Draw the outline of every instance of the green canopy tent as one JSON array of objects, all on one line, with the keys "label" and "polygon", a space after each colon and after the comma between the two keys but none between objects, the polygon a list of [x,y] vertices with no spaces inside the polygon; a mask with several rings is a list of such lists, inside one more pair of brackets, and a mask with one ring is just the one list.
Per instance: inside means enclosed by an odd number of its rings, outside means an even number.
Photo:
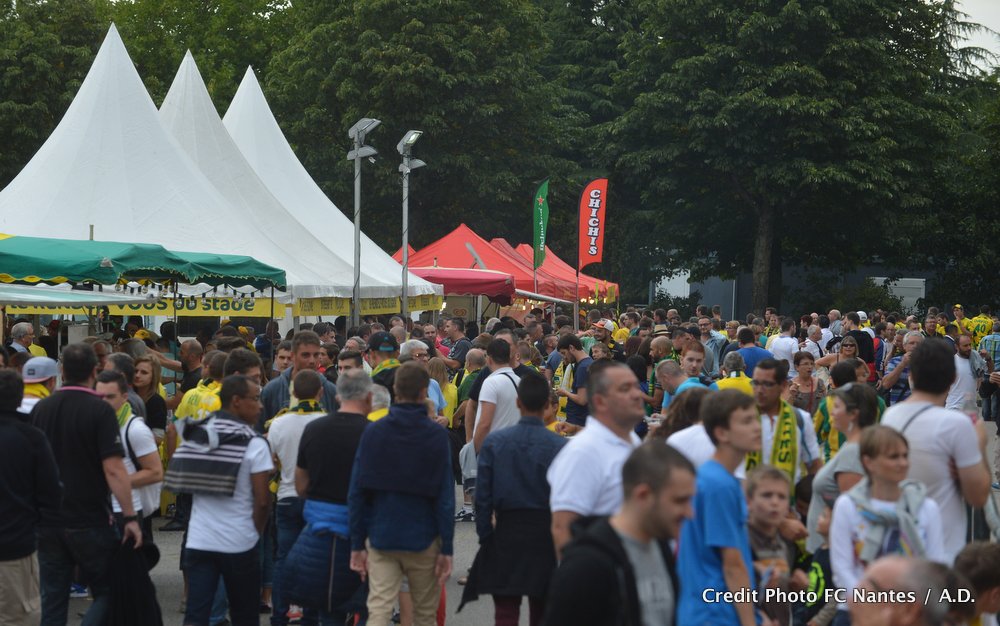
[{"label": "green canopy tent", "polygon": [[286,277],[284,271],[265,264],[248,256],[193,252],[183,252],[175,251],[174,254],[190,263],[192,276],[190,283],[219,284],[227,284],[233,286],[247,286],[259,289],[270,287],[282,289],[286,286]]},{"label": "green canopy tent", "polygon": [[0,283],[29,284],[92,284],[111,285],[123,281],[144,281],[197,284],[284,288],[285,272],[247,256],[189,252],[173,252],[158,245],[115,242],[24,237],[0,234]]}]

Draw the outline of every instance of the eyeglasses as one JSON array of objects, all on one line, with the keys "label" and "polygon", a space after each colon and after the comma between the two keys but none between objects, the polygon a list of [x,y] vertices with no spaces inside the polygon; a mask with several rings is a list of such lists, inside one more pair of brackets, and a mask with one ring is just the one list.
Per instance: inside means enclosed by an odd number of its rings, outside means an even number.
[{"label": "eyeglasses", "polygon": [[751,379],[750,384],[754,387],[761,387],[769,389],[778,386],[779,384],[778,382],[770,381],[760,381]]},{"label": "eyeglasses", "polygon": [[857,344],[851,343],[842,343],[842,348],[854,348],[856,349],[858,347]]},{"label": "eyeglasses", "polygon": [[416,353],[411,353],[411,356],[416,359],[428,359],[429,357],[429,353],[425,352],[419,353],[420,352]]}]

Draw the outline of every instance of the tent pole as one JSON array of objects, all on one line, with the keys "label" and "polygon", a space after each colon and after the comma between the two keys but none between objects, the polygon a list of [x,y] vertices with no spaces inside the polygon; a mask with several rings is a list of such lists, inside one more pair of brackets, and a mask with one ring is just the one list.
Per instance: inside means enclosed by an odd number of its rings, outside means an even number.
[{"label": "tent pole", "polygon": [[268,334],[270,326],[274,321],[274,286],[272,283],[270,291],[270,308],[269,321],[265,329],[265,339],[270,344],[271,360],[271,367],[273,371],[273,367],[275,354],[275,347],[273,339]]},{"label": "tent pole", "polygon": [[576,274],[576,292],[574,296],[574,331],[578,332],[580,330],[579,319],[579,296],[580,276],[580,272],[578,267]]}]

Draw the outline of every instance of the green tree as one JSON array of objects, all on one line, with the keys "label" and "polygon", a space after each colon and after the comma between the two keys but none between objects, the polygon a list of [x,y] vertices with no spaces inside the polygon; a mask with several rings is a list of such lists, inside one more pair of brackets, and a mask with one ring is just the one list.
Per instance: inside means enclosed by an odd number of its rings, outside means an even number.
[{"label": "green tree", "polygon": [[952,35],[958,15],[948,4],[901,0],[645,0],[638,5],[646,20],[624,42],[628,67],[617,84],[633,98],[632,107],[610,126],[614,156],[614,184],[631,188],[644,209],[658,212],[656,235],[671,265],[690,268],[695,279],[713,275],[730,276],[750,268],[754,277],[752,304],[756,311],[780,299],[782,261],[844,270],[876,257],[892,260],[913,252],[885,233],[900,215],[914,216],[930,209],[933,167],[956,123],[948,78],[956,57]]},{"label": "green tree", "polygon": [[0,147],[0,188],[5,187],[19,172],[47,138],[69,106],[89,68],[107,26],[100,16],[102,5],[89,0],[21,0],[0,4]]},{"label": "green tree", "polygon": [[265,71],[274,53],[285,46],[287,41],[285,14],[288,2],[283,0],[117,0],[110,5],[110,18],[115,22],[145,84],[157,106],[161,103],[169,88],[186,51],[190,49],[196,60],[209,92],[220,113],[226,110],[248,66],[253,66],[259,71]]},{"label": "green tree", "polygon": [[519,241],[531,241],[531,199],[540,179],[551,176],[549,201],[555,215],[576,202],[578,192],[565,182],[576,166],[556,156],[561,140],[555,120],[556,96],[536,68],[547,46],[539,10],[526,0],[419,0],[403,3],[388,0],[342,1],[302,0],[289,9],[296,29],[290,45],[275,57],[266,75],[265,90],[278,118],[303,163],[327,194],[347,213],[353,208],[353,165],[344,159],[350,146],[346,132],[360,117],[375,117],[384,123],[367,138],[382,154],[377,164],[363,166],[363,229],[390,251],[399,247],[401,191],[395,145],[409,128],[426,132],[414,148],[414,155],[428,162],[410,178],[410,237],[416,247],[427,243],[463,221],[487,236],[499,232]]},{"label": "green tree", "polygon": [[962,302],[968,307],[984,304],[997,305],[1000,288],[996,248],[1000,237],[1000,222],[997,217],[1000,206],[1000,81],[996,71],[991,75],[969,84],[961,94],[963,105],[962,132],[956,134],[949,158],[942,160],[937,177],[938,201],[934,212],[923,220],[922,238],[914,240],[914,249],[921,250],[934,274],[929,284],[926,301],[946,307],[955,302]]},{"label": "green tree", "polygon": [[[565,142],[561,155],[577,163],[580,170],[578,176],[567,182],[577,194],[591,178],[608,176],[611,164],[604,139],[609,124],[625,112],[629,104],[626,96],[614,88],[614,79],[625,67],[622,44],[624,37],[641,24],[636,0],[536,0],[544,15],[545,32],[552,42],[538,67],[552,88],[558,91],[557,123]],[[590,274],[619,282],[625,301],[642,301],[647,298],[649,281],[657,279],[669,270],[658,262],[658,247],[653,229],[655,214],[640,209],[631,189],[612,185],[609,190],[608,221],[604,261],[585,269]],[[554,250],[572,265],[577,259],[578,206],[574,202],[563,210],[553,212],[550,224]],[[645,259],[643,263],[635,264],[637,258]]]}]

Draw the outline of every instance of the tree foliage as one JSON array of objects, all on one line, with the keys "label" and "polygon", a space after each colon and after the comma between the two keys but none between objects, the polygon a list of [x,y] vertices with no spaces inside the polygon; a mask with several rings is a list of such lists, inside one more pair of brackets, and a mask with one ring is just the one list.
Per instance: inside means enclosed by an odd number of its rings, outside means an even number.
[{"label": "tree foliage", "polygon": [[[111,21],[115,22],[155,102],[161,102],[187,49],[193,52],[220,113],[226,109],[248,64],[257,70],[275,113],[305,167],[347,214],[353,209],[353,165],[345,159],[348,127],[366,115],[384,122],[368,139],[382,156],[363,166],[363,228],[390,252],[399,247],[401,194],[396,143],[409,128],[425,131],[413,154],[428,164],[410,177],[410,238],[419,248],[464,221],[486,237],[503,236],[515,243],[531,240],[530,202],[539,180],[551,177],[549,245],[572,265],[576,256],[578,194],[590,177],[610,177],[605,262],[586,271],[620,282],[625,301],[645,300],[651,280],[685,269],[696,279],[754,271],[754,308],[781,303],[783,263],[827,276],[868,264],[932,271],[932,298],[974,303],[1000,290],[992,252],[1000,229],[1000,87],[976,69],[996,62],[985,51],[960,46],[960,37],[978,28],[948,0],[334,0],[22,0],[0,4],[0,188],[12,179],[50,134],[76,92]],[[820,280],[808,301],[853,296]]]},{"label": "tree foliage", "polygon": [[947,64],[949,48],[943,35],[951,17],[932,3],[897,0],[669,0],[641,2],[644,24],[625,39],[628,68],[619,83],[635,102],[611,127],[617,179],[638,190],[643,207],[659,212],[658,235],[672,265],[691,268],[694,276],[731,275],[751,267],[754,274],[753,307],[760,310],[779,296],[781,261],[846,269],[876,255],[894,255],[893,242],[880,234],[899,212],[926,210],[932,202],[926,180],[953,126],[950,101],[937,87],[938,77]]},{"label": "tree foliage", "polygon": [[72,101],[88,69],[106,28],[99,16],[100,5],[76,0],[20,0],[16,3],[0,3],[0,147],[0,189],[10,182],[50,134]]},{"label": "tree foliage", "polygon": [[287,0],[146,0],[117,0],[110,5],[110,17],[116,24],[146,86],[157,105],[161,103],[169,88],[186,51],[190,50],[195,57],[209,92],[220,112],[224,112],[249,65],[264,72],[274,53],[286,45],[285,13]]},{"label": "tree foliage", "polygon": [[274,58],[266,77],[266,91],[288,135],[312,175],[342,209],[353,209],[353,165],[344,159],[350,145],[345,132],[361,117],[373,117],[384,121],[367,139],[382,155],[376,165],[363,164],[363,224],[367,233],[391,251],[398,247],[400,228],[400,188],[395,145],[409,128],[426,132],[412,151],[429,165],[410,177],[410,236],[415,245],[426,244],[463,221],[479,232],[525,241],[530,239],[530,201],[540,179],[552,176],[550,203],[555,207],[575,200],[562,181],[573,171],[573,164],[554,155],[560,140],[554,124],[555,98],[536,67],[547,45],[539,10],[524,0],[438,0],[342,2],[297,1],[291,10],[297,32],[291,44]]}]

